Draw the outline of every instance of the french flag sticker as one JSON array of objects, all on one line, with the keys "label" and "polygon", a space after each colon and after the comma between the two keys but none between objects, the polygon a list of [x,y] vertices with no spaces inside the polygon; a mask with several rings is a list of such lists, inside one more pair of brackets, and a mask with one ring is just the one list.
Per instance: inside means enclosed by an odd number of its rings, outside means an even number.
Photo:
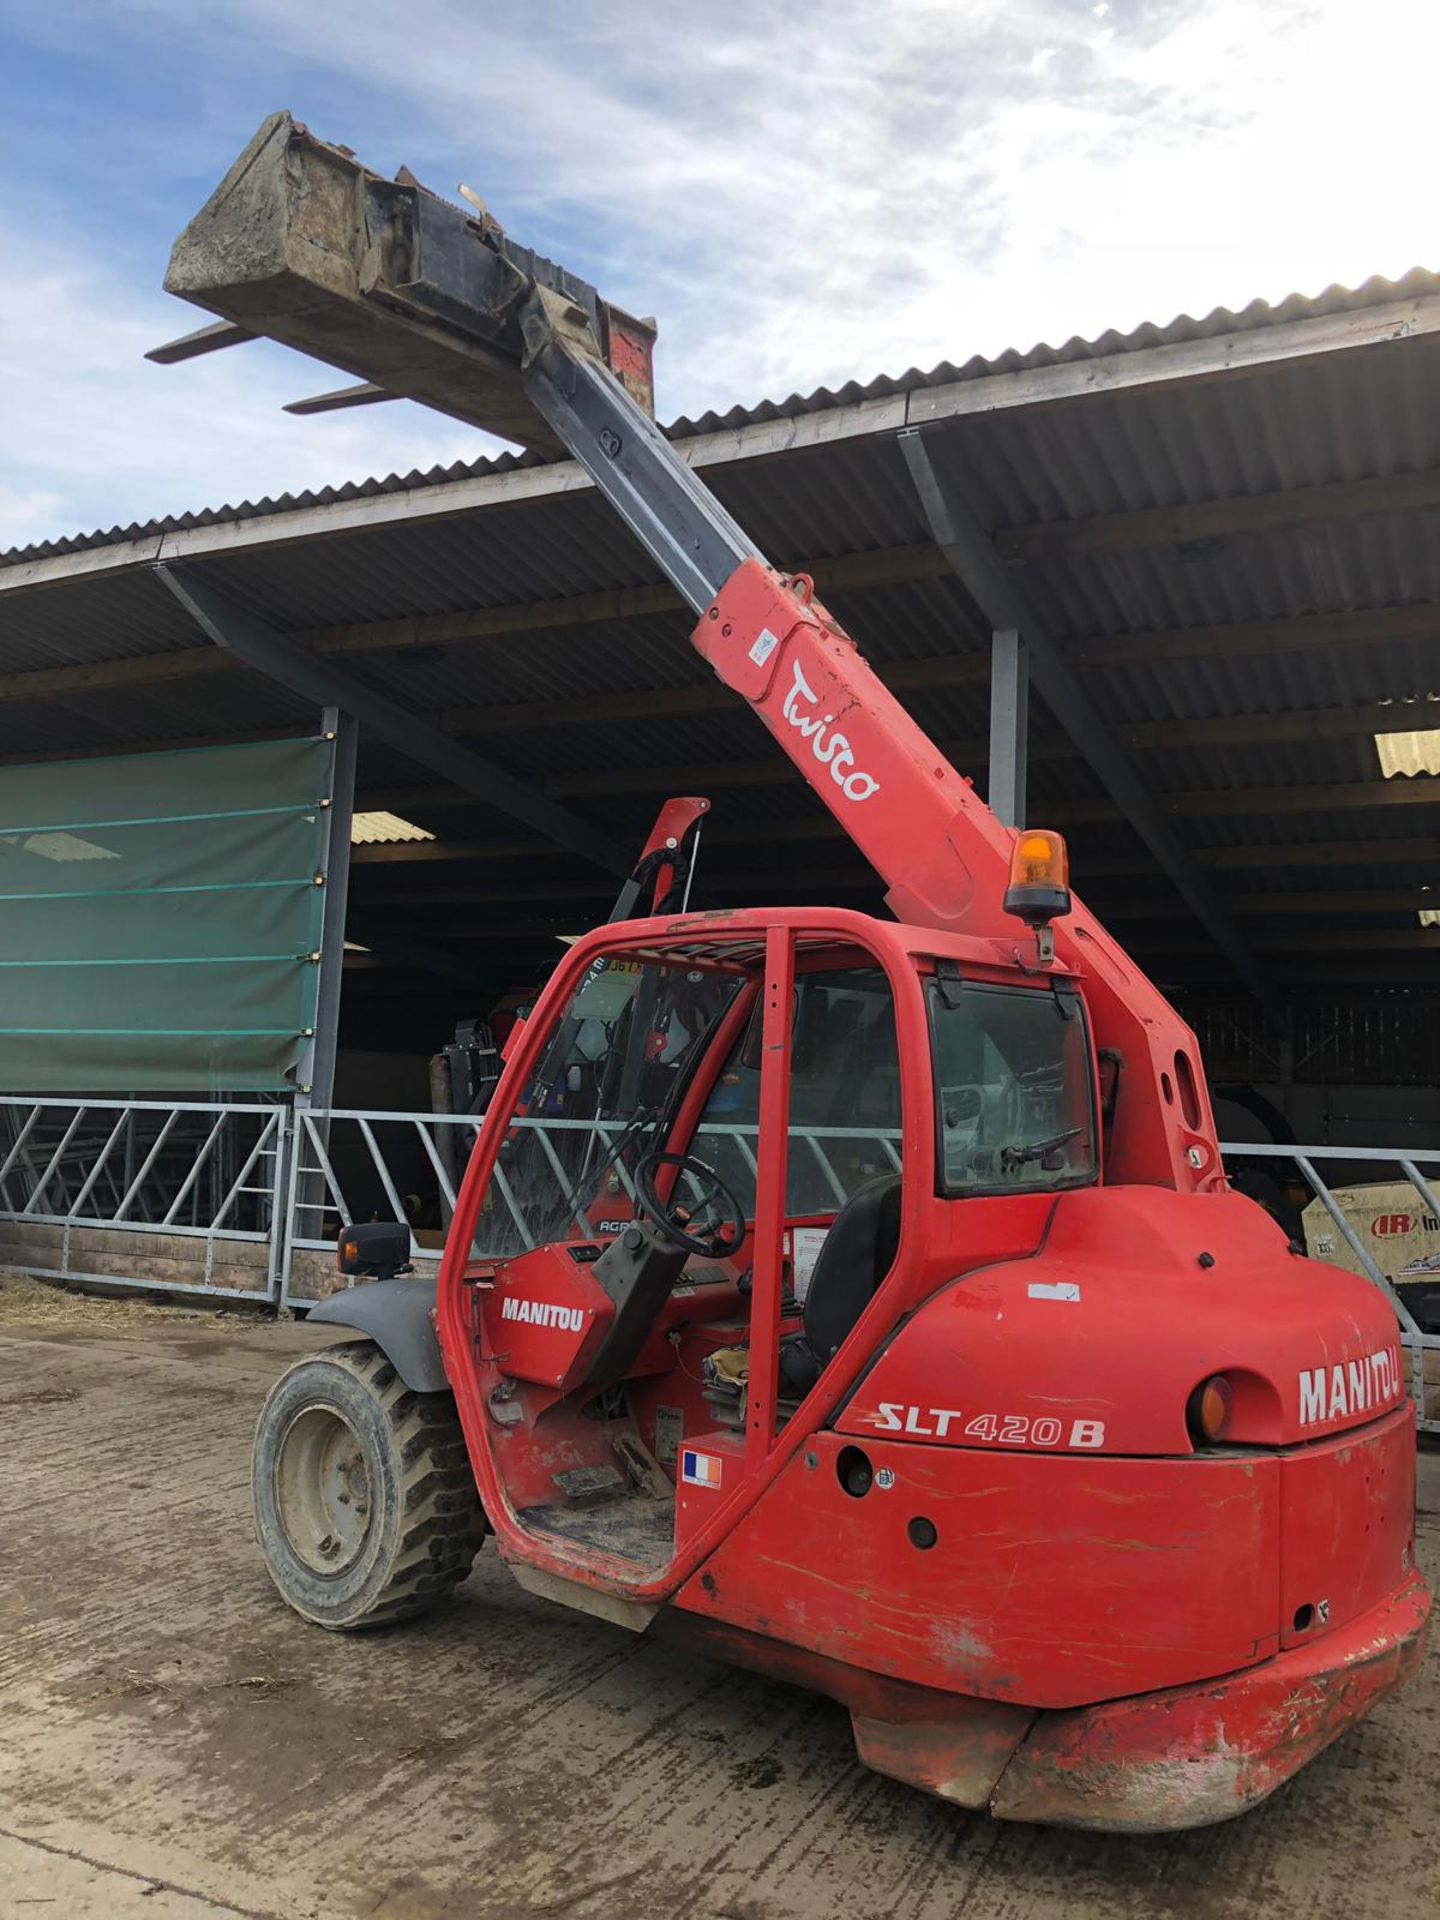
[{"label": "french flag sticker", "polygon": [[681,1461],[681,1479],[683,1484],[717,1490],[722,1486],[723,1460],[719,1457],[687,1448],[682,1450]]}]

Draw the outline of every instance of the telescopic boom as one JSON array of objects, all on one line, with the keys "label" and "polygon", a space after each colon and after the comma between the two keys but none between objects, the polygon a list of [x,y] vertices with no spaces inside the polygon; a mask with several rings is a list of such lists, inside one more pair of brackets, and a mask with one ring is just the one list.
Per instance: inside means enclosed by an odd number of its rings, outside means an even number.
[{"label": "telescopic boom", "polygon": [[[329,362],[365,383],[350,401],[407,396],[539,452],[572,454],[699,618],[692,642],[722,680],[744,699],[885,882],[887,903],[902,922],[978,936],[1005,966],[1031,966],[1029,932],[1004,904],[1016,840],[878,678],[802,577],[775,572],[650,417],[652,326],[632,319],[583,282],[511,241],[488,213],[454,207],[405,174],[389,182],[281,113],[268,120],[173,248],[165,287],[228,323],[156,352],[168,361],[263,334]],[[1108,1152],[1107,1179],[1199,1191],[1225,1184],[1196,1041],[1176,1012],[1088,911],[1076,901],[1054,928],[1055,959],[1081,976],[1098,1046],[1119,1057],[1121,1081]]]}]

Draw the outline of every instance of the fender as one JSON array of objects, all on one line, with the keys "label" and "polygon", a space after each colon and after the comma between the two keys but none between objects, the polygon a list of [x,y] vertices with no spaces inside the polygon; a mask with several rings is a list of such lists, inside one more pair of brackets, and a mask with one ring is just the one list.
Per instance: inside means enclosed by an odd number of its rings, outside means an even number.
[{"label": "fender", "polygon": [[432,1276],[383,1280],[335,1293],[310,1310],[307,1322],[339,1325],[367,1335],[379,1346],[407,1388],[418,1393],[450,1392],[452,1386],[446,1374],[433,1321],[437,1280]]}]

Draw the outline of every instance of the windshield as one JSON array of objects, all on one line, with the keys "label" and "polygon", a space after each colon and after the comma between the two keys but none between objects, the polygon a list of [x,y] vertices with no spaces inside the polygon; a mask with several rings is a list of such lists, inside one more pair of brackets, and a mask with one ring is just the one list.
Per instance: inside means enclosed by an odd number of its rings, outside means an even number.
[{"label": "windshield", "polygon": [[1050,1189],[1092,1181],[1096,1176],[1094,1107],[1089,1045],[1082,1005],[1075,993],[931,981],[928,992],[936,1084],[939,1186],[946,1195],[1028,1188]]},{"label": "windshield", "polygon": [[659,1141],[652,1137],[707,1034],[744,983],[741,973],[655,963],[626,956],[596,959],[577,987],[509,1123],[475,1236],[475,1250],[486,1257],[509,1257],[533,1246],[610,1231],[633,1215],[633,1166]]}]

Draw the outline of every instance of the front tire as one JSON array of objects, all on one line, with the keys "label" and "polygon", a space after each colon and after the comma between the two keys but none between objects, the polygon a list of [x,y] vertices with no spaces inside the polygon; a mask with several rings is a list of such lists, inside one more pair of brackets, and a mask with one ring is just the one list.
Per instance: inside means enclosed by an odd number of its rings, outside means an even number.
[{"label": "front tire", "polygon": [[252,1485],[257,1536],[271,1577],[286,1602],[305,1618],[332,1631],[382,1626],[427,1610],[466,1579],[487,1530],[452,1395],[409,1391],[375,1343],[353,1340],[291,1366],[272,1388],[262,1408],[255,1436]]}]

